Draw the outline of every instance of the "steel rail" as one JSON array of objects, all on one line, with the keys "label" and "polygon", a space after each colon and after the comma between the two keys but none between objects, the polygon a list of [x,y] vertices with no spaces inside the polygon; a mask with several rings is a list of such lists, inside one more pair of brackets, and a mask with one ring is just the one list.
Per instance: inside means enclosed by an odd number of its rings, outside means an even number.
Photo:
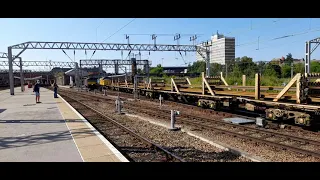
[{"label": "steel rail", "polygon": [[285,149],[290,150],[297,153],[301,153],[313,156],[319,158],[320,158],[320,153],[307,150],[296,147],[283,144],[266,140],[264,139],[259,138],[241,134],[236,132],[226,130],[210,126],[202,124],[200,125],[194,122],[193,122],[186,120],[181,121],[185,124],[188,124],[200,127],[211,130],[219,131],[220,132],[234,136],[237,136],[246,139],[251,140],[269,145]]},{"label": "steel rail", "polygon": [[[297,153],[301,153],[313,156],[319,158],[320,158],[320,153],[307,150],[297,147],[287,145],[276,142],[271,141],[261,138],[253,137],[249,135],[241,134],[238,132],[231,131],[222,129],[204,124],[202,124],[183,119],[184,120],[177,119],[176,123],[177,122],[179,122],[183,124],[187,124],[195,126],[201,128],[203,128],[220,132],[233,136],[237,136],[241,138],[251,140],[269,145],[280,148],[285,149],[287,149]],[[320,142],[308,139],[301,138],[288,135],[269,131],[267,130],[262,130],[261,128],[261,131],[257,129],[249,127],[241,127],[240,125],[230,124],[231,123],[220,122],[224,124],[222,125],[227,125],[235,127],[238,127],[244,130],[248,130],[253,131],[257,133],[265,133],[270,135],[266,137],[278,136],[279,137],[283,137],[292,140],[303,142],[308,144],[319,145]],[[136,107],[129,107],[132,109],[140,109],[141,112],[141,108],[134,106]],[[196,117],[199,119],[204,119],[208,120],[206,118]],[[157,114],[156,116],[162,116],[165,117],[167,116]],[[149,113],[147,113],[147,114],[155,116],[155,114]]]},{"label": "steel rail", "polygon": [[[251,140],[269,145],[276,147],[290,150],[297,153],[301,153],[309,155],[320,158],[320,153],[311,151],[296,147],[283,144],[279,143],[280,142],[275,142],[260,138],[254,137],[247,135],[241,134],[237,132],[230,131],[207,125],[203,124],[196,123],[188,120],[181,120],[177,119],[177,122],[182,122],[180,123],[192,125],[197,127],[201,127],[207,129],[218,131],[226,134],[234,136],[238,136],[238,137]],[[269,131],[270,130],[257,129],[250,127],[244,127],[240,125],[232,124],[229,123],[216,120],[213,120],[201,117],[190,115],[185,115],[185,118],[192,117],[199,119],[209,120],[211,122],[218,123],[229,126],[236,127],[240,128],[240,129],[253,131],[257,133],[265,133],[271,135],[266,137],[270,137],[275,136],[286,138],[292,140],[299,141],[308,144],[316,145],[320,146],[320,142],[308,139],[292,136],[280,133]],[[88,96],[95,97],[100,99],[101,97],[97,97],[96,95],[92,94],[88,94],[78,93],[84,96]],[[137,109],[141,111],[141,108],[137,107],[135,103],[135,106],[128,106],[132,109]],[[152,109],[158,111],[159,111],[159,109],[148,106],[148,109]],[[170,112],[167,110],[163,110],[161,111],[166,111]],[[106,97],[102,97],[102,98],[106,99]],[[147,113],[151,115],[153,114],[151,113]],[[157,116],[162,116],[158,114],[157,114]],[[165,118],[166,116],[161,115]]]},{"label": "steel rail", "polygon": [[[80,101],[70,97],[71,96],[66,96],[69,98],[84,106],[98,114],[102,117],[106,119],[127,132],[132,135],[144,142],[148,144],[155,149],[163,152],[166,153],[167,156],[169,156],[169,159],[175,159],[181,162],[186,162],[182,158],[175,155],[167,150],[163,148],[157,144],[139,135],[128,128],[117,122],[117,121],[110,117],[105,115],[93,108],[81,102]],[[67,92],[66,94],[68,94]]]},{"label": "steel rail", "polygon": [[[200,119],[215,123],[239,128],[243,130],[257,131],[269,134],[272,134],[273,137],[276,136],[284,138],[289,138],[289,139],[305,143],[315,145],[320,146],[320,142],[318,141],[312,140],[310,139],[293,136],[290,135],[272,131],[264,129],[258,129],[251,127],[241,126],[243,125],[232,124],[218,120],[201,117],[188,114],[183,114],[179,115],[182,117],[189,118]],[[108,99],[107,97],[95,95],[96,94],[85,94],[78,92],[77,93],[84,95],[86,95],[99,98]],[[152,107],[148,106],[148,109],[152,109],[156,111],[160,111],[158,110],[160,109]],[[169,114],[170,114],[170,110],[161,109],[161,111],[165,112]],[[240,116],[239,115],[231,113],[226,113],[228,114],[236,116]],[[133,105],[138,105],[133,103],[128,101],[127,103],[129,103]],[[242,114],[242,117],[248,118],[247,116],[243,116]],[[136,106],[130,106],[131,108]],[[146,100],[141,100],[144,101]]]}]

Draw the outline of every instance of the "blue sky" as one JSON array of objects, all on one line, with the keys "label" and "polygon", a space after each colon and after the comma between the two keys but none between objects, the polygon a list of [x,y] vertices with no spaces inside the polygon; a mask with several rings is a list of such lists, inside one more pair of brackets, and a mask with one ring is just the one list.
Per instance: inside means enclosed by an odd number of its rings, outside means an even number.
[{"label": "blue sky", "polygon": [[[115,19],[103,18],[92,19],[88,18],[83,19],[81,18],[73,19],[69,18],[49,19],[45,18],[33,19],[22,18],[20,19],[6,19],[4,18],[0,20],[1,27],[0,30],[0,52],[6,52],[8,46],[28,41],[60,41],[83,42],[101,42],[114,33],[114,35],[105,41],[112,43],[126,43],[125,34],[173,34],[177,33],[186,34],[201,34],[197,41],[201,42],[209,39],[211,35],[217,31],[227,36],[236,37],[236,57],[248,56],[253,58],[256,61],[266,61],[292,53],[294,58],[300,58],[304,57],[304,51],[305,41],[320,37],[320,18],[267,18],[263,19],[259,18],[186,18],[182,19],[168,18],[138,18],[134,20],[130,18],[126,19],[118,18]],[[152,61],[152,66],[161,63],[163,57],[163,66],[181,66],[185,64],[179,53],[173,52],[150,52],[142,52],[142,59],[148,59]],[[27,50],[20,56],[25,60],[33,60],[72,61],[60,50]],[[97,51],[92,59],[121,59],[121,51]],[[153,43],[150,36],[146,36],[130,35],[130,43]],[[166,44],[176,44],[172,36],[158,36],[157,43]],[[195,61],[195,53],[182,54],[186,63]],[[86,58],[84,51],[76,51],[75,61]],[[189,40],[189,36],[183,36],[179,44],[193,44]],[[312,59],[320,59],[320,49],[317,49],[312,55]],[[270,39],[293,34],[297,35],[286,38],[271,41]],[[115,32],[132,20],[130,24],[115,34]],[[71,58],[73,58],[73,51],[66,51]],[[258,48],[258,36],[259,38],[259,50],[255,50]],[[20,51],[16,50],[12,53],[16,54]],[[86,56],[90,58],[92,51]],[[129,53],[124,52],[124,58]]]}]

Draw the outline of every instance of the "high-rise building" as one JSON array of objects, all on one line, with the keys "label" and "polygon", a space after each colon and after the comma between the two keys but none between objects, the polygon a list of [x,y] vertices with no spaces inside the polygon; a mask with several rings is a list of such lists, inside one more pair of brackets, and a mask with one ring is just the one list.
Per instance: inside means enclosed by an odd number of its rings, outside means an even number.
[{"label": "high-rise building", "polygon": [[[216,63],[224,65],[226,64],[226,62],[230,61],[235,58],[235,38],[233,37],[225,37],[224,35],[220,34],[217,33],[216,35],[212,36],[211,37],[211,42],[209,42],[211,46],[209,47],[210,49],[210,62],[212,63]],[[196,57],[198,61],[204,60],[202,56],[198,53],[197,53]],[[201,46],[203,45],[198,45]]]}]

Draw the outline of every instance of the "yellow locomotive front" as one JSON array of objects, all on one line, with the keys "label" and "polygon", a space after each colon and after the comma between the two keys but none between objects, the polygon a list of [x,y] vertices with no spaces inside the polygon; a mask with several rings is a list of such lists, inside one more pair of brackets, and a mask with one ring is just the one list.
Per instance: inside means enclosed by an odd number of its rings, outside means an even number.
[{"label": "yellow locomotive front", "polygon": [[111,79],[107,77],[103,77],[105,78],[100,78],[99,84],[101,85],[99,86],[106,86],[111,85]]}]

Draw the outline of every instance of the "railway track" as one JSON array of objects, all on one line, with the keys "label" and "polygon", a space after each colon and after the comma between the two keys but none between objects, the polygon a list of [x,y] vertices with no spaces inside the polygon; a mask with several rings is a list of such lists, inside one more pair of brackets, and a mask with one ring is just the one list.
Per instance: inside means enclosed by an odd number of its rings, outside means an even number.
[{"label": "railway track", "polygon": [[[204,109],[200,107],[190,104],[182,103],[169,100],[165,100],[165,104],[174,108],[178,108],[175,110],[185,111],[189,112],[188,111],[192,110],[193,113],[202,114],[200,113],[205,113],[210,116],[213,115],[213,116],[218,115],[216,116],[231,117],[241,117],[249,119],[255,119],[255,117],[258,117],[262,115],[260,114],[251,112],[250,114],[249,112],[237,111],[233,112],[221,110],[217,111],[210,109]],[[313,132],[317,133],[319,129],[311,129],[307,127],[300,127],[295,125],[291,125],[288,121],[285,125],[287,130],[298,131],[304,133],[304,134]],[[109,95],[116,96],[121,95],[119,96],[124,97],[133,100],[133,95],[129,93],[116,91],[108,90],[107,93]],[[267,120],[267,124],[265,128],[275,129],[276,130],[280,129],[281,122]],[[153,102],[159,103],[159,99],[151,99],[144,96],[140,96],[138,100],[140,101]],[[95,91],[97,95],[101,94],[99,91]],[[94,94],[93,91],[87,91],[90,93]],[[84,89],[83,92],[86,92]]]},{"label": "railway track", "polygon": [[[105,115],[104,114],[85,104],[79,100],[75,99],[72,94],[64,93],[60,95],[65,99],[76,109],[97,129],[109,140],[111,141],[113,145],[117,147],[130,161],[139,162],[184,162],[184,160],[160,146],[141,136],[119,123],[114,119]],[[76,97],[79,98],[79,96]]]},{"label": "railway track", "polygon": [[[320,142],[308,139],[280,133],[268,131],[269,130],[260,129],[233,124],[226,122],[191,115],[182,113],[177,119],[177,123],[186,125],[190,125],[202,129],[212,130],[214,131],[249,140],[254,141],[283,149],[289,150],[294,152],[313,156],[319,158],[320,158],[320,152],[315,152],[311,150],[304,149],[303,146],[307,145],[311,145],[316,146],[318,150],[320,146]],[[154,117],[170,120],[170,110],[160,110],[165,113],[159,114],[159,109],[151,107],[147,107],[139,105],[136,102],[134,105],[132,104],[124,106],[125,109],[129,109],[135,112],[142,112],[151,116]],[[283,143],[287,142],[293,142],[294,140],[294,145],[287,145]],[[276,140],[267,140],[271,138]]]},{"label": "railway track", "polygon": [[[221,109],[218,111],[206,108],[205,109],[197,106],[196,104],[192,104],[190,103],[188,104],[184,102],[177,102],[169,99],[165,101],[165,105],[170,105],[176,107],[178,107],[183,110],[190,111],[191,108],[194,111],[206,113],[212,115],[212,114],[217,115],[219,115],[227,117],[241,117],[249,119],[254,119],[257,117],[263,117],[266,115],[264,114],[256,113],[247,111],[235,110],[231,112],[228,110]],[[288,122],[288,121],[283,124],[285,122],[277,121],[266,120],[267,124],[265,128],[278,129],[280,129],[280,126],[284,124],[287,129],[292,129],[295,131],[313,132],[317,133],[320,129],[320,124],[316,126],[312,127],[298,126],[296,125],[292,122]],[[109,90],[106,94],[111,95],[117,96],[118,94],[122,96],[133,100],[133,94],[128,93]],[[138,101],[146,101],[155,102],[159,103],[159,100],[157,99],[148,98],[144,96],[140,96]]]},{"label": "railway track", "polygon": [[[178,108],[182,108],[190,110],[190,109],[195,110],[199,112],[206,113],[208,113],[216,115],[229,116],[241,116],[241,115],[228,112],[220,111],[214,111],[210,109],[206,109],[200,108],[194,105],[176,102],[168,100],[166,101],[166,105],[181,106]],[[134,100],[133,99],[133,94],[123,92],[108,90],[107,93],[107,95],[117,96],[119,95],[122,99],[122,97],[130,99]],[[158,99],[154,99],[148,98],[144,96],[139,96],[139,101],[147,101],[160,103]],[[96,95],[100,95],[102,94],[98,91],[97,91]],[[93,90],[88,92],[94,94]],[[87,92],[84,90],[80,91],[83,92]],[[248,118],[247,115],[246,117]],[[256,113],[255,115],[257,115]]]},{"label": "railway track", "polygon": [[[320,158],[319,148],[320,146],[320,142],[305,138],[302,138],[286,134],[269,131],[269,130],[253,128],[240,125],[232,124],[222,121],[191,115],[187,113],[182,113],[177,119],[177,123],[192,126],[197,128],[211,130],[220,133],[227,134],[231,136],[238,137],[248,140],[266,144],[275,147],[282,149],[288,150],[293,152],[312,156]],[[139,103],[127,101],[124,105],[125,109],[135,112],[140,112],[146,114],[150,116],[168,120],[170,119],[170,110],[165,109],[163,108],[161,109]],[[92,94],[88,94],[78,93],[86,97],[90,96],[91,99],[95,99],[97,101],[101,101],[101,97],[97,97]],[[311,146],[315,147],[316,151],[306,149],[305,146]],[[105,99],[106,97],[102,98]]]},{"label": "railway track", "polygon": [[[206,113],[210,114],[219,115],[227,117],[235,116],[237,117],[241,117],[249,119],[255,119],[255,117],[264,117],[264,114],[262,114],[251,112],[246,111],[234,110],[231,113],[230,110],[221,109],[217,111],[210,109],[206,109],[198,107],[196,104],[176,102],[169,99],[165,101],[166,105],[178,106],[180,108],[178,109],[183,109],[189,111],[190,109],[195,110],[198,112]],[[133,100],[133,94],[124,92],[109,90],[107,92],[108,95],[112,95],[115,96],[120,95],[121,97],[125,97]],[[299,127],[295,125],[290,122],[286,122],[286,127],[291,129],[298,129],[317,132],[319,130],[315,128],[305,127]],[[281,122],[275,121],[267,120],[267,124],[266,128],[279,129],[280,129],[280,125],[284,122]],[[154,99],[143,96],[139,96],[139,101],[147,101],[160,103],[158,99]],[[93,90],[88,92],[93,93]],[[98,92],[97,90],[97,94],[101,94]]]}]

